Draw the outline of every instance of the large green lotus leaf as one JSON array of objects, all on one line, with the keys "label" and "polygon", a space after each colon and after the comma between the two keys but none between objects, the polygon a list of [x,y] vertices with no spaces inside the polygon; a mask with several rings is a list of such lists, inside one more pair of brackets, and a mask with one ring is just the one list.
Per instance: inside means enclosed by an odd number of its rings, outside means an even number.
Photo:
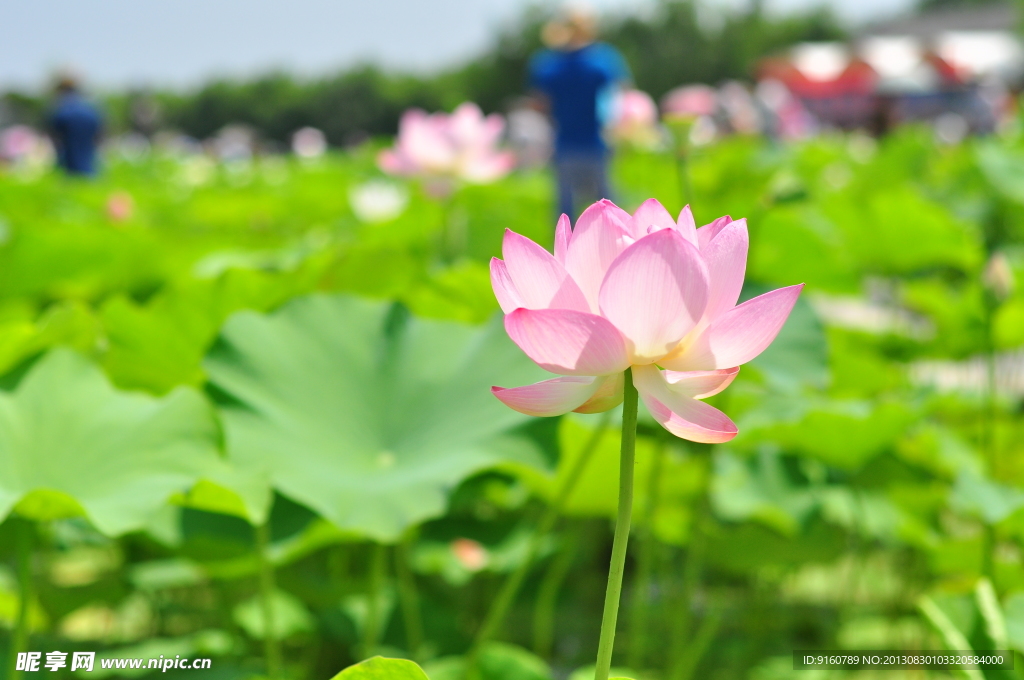
[{"label": "large green lotus leaf", "polygon": [[530,440],[509,431],[530,419],[505,407],[488,392],[491,385],[521,385],[546,377],[506,336],[499,318],[483,327],[416,319],[389,305],[341,295],[300,297],[270,316],[244,312],[233,315],[204,364],[215,392],[221,393],[227,450],[236,467],[257,474],[266,473],[275,489],[314,510],[337,525],[382,540],[394,540],[408,526],[444,511],[447,491],[471,473],[506,460],[543,465],[541,450]]},{"label": "large green lotus leaf", "polygon": [[161,394],[180,384],[200,384],[204,377],[201,366],[203,356],[227,317],[242,308],[263,310],[281,303],[297,291],[309,290],[300,274],[275,275],[248,270],[232,269],[213,279],[187,281],[166,290],[142,307],[124,297],[115,297],[104,303],[101,314],[110,344],[103,363],[118,386],[144,389]]},{"label": "large green lotus leaf", "polygon": [[33,366],[13,393],[0,393],[0,519],[17,506],[18,512],[34,519],[51,519],[63,515],[84,513],[102,533],[117,535],[140,527],[175,493],[189,488],[200,478],[223,467],[216,448],[216,425],[207,401],[194,390],[182,388],[161,399],[115,390],[98,368],[73,351],[56,348]]},{"label": "large green lotus leaf", "polygon": [[332,680],[428,680],[428,676],[424,672],[415,662],[404,659],[383,658],[378,656],[366,660],[350,667],[337,674]]}]

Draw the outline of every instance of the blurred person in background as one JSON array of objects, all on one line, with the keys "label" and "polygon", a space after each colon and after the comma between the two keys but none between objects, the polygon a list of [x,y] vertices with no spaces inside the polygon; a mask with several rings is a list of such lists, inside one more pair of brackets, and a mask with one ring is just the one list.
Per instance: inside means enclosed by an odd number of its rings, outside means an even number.
[{"label": "blurred person in background", "polygon": [[578,207],[610,196],[607,174],[608,148],[602,136],[602,128],[610,114],[615,91],[630,81],[630,72],[621,54],[612,46],[597,41],[597,22],[594,14],[585,8],[571,8],[543,27],[542,38],[547,48],[533,56],[529,68],[529,84],[545,101],[555,127],[554,163],[558,182],[558,204],[560,213],[576,216]]},{"label": "blurred person in background", "polygon": [[102,118],[97,108],[89,102],[80,94],[77,80],[72,75],[62,75],[59,80],[56,88],[57,100],[49,119],[49,127],[57,153],[58,164],[69,174],[78,175],[94,175],[97,168],[96,158],[98,145],[102,131]]}]

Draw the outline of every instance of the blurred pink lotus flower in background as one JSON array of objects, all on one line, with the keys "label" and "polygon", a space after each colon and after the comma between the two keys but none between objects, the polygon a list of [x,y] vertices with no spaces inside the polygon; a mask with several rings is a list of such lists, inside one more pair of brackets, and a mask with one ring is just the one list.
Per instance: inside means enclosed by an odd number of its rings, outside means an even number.
[{"label": "blurred pink lotus flower in background", "polygon": [[676,127],[677,142],[696,145],[703,145],[712,141],[717,137],[719,130],[714,118],[719,109],[719,97],[716,90],[706,85],[699,84],[678,87],[667,93],[661,100],[661,107],[663,118],[670,128]]},{"label": "blurred pink lotus flower in background", "polygon": [[664,116],[712,116],[716,113],[718,106],[718,95],[713,87],[698,84],[678,87],[670,91],[662,98],[661,107]]},{"label": "blurred pink lotus flower in background", "polygon": [[524,236],[506,230],[502,251],[505,259],[491,260],[492,287],[505,315],[505,329],[516,344],[542,368],[562,376],[523,387],[491,389],[498,399],[521,413],[549,417],[570,412],[593,413],[612,409],[622,401],[624,369],[632,368],[633,382],[651,415],[672,434],[695,442],[722,443],[737,435],[737,427],[724,413],[698,400],[717,394],[733,381],[741,365],[757,356],[776,338],[798,297],[803,284],[775,290],[736,306],[745,274],[748,240],[746,221],[722,217],[697,230],[688,205],[675,221],[660,203],[651,198],[631,216],[606,199],[592,205],[582,214],[573,230],[564,214],[557,224],[553,255]]},{"label": "blurred pink lotus flower in background", "polygon": [[460,179],[473,183],[488,183],[501,178],[511,171],[515,163],[514,154],[499,149],[498,145],[505,127],[504,119],[498,113],[485,116],[474,103],[463,103],[450,114],[440,113],[428,114],[418,109],[409,109],[402,117],[395,146],[380,153],[378,160],[379,168],[392,175]]},{"label": "blurred pink lotus flower in background", "polygon": [[610,131],[612,137],[616,140],[648,148],[656,146],[660,139],[660,135],[658,127],[658,109],[653,99],[645,92],[633,89],[621,91],[616,98],[615,105],[615,119]]},{"label": "blurred pink lotus flower in background", "polygon": [[0,131],[0,158],[12,161],[18,161],[26,157],[34,151],[40,137],[32,128],[22,125],[15,125]]}]

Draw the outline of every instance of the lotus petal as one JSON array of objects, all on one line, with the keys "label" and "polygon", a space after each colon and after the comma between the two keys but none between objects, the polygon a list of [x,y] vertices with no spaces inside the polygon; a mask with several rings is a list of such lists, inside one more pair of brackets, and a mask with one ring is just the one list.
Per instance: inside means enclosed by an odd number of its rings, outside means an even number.
[{"label": "lotus petal", "polygon": [[627,248],[610,266],[600,292],[600,308],[603,316],[613,323],[626,338],[632,362],[640,364],[651,363],[671,351],[703,315],[708,296],[707,269],[698,251],[673,229],[665,229],[646,236]]},{"label": "lotus petal", "polygon": [[749,241],[746,220],[743,219],[726,224],[719,232],[700,252],[708,268],[709,278],[709,297],[704,319],[709,322],[735,307],[743,286]]},{"label": "lotus petal", "polygon": [[633,368],[632,372],[634,384],[650,413],[668,431],[678,437],[700,443],[722,443],[733,439],[738,432],[734,423],[721,411],[703,402],[677,393],[671,389],[660,371],[654,366],[639,366]]},{"label": "lotus petal", "polygon": [[502,310],[506,315],[516,309],[524,306],[520,295],[508,272],[504,261],[497,258],[492,258],[490,265],[492,288]]},{"label": "lotus petal", "polygon": [[505,265],[522,302],[521,306],[531,309],[573,309],[585,312],[590,312],[589,304],[579,288],[560,263],[545,249],[531,240],[510,230],[506,230],[502,246]]},{"label": "lotus petal", "polygon": [[698,244],[697,231],[694,218],[690,206],[686,205],[681,211],[677,220],[676,227],[680,234],[696,247]]},{"label": "lotus petal", "polygon": [[491,392],[505,404],[514,410],[527,415],[543,417],[562,415],[581,407],[588,402],[597,390],[605,383],[606,379],[592,376],[564,376],[524,386],[512,388],[492,387]]},{"label": "lotus petal", "polygon": [[588,207],[577,221],[570,240],[566,255],[565,267],[585,295],[592,311],[598,311],[598,298],[602,282],[608,268],[617,256],[633,241],[628,234],[628,223],[631,217],[608,200],[602,200]]},{"label": "lotus petal", "polygon": [[554,309],[531,310],[520,308],[505,316],[505,328],[512,340],[535,362],[544,369],[563,375],[585,376],[606,375],[623,371],[630,365],[624,339],[610,321],[599,316],[572,310]]},{"label": "lotus petal", "polygon": [[599,378],[601,382],[596,391],[587,402],[573,410],[579,413],[595,413],[604,412],[616,407],[623,402],[624,374],[620,372]]},{"label": "lotus petal", "polygon": [[705,246],[712,241],[724,227],[733,221],[730,216],[726,215],[716,219],[710,223],[696,230],[699,248],[703,250]]},{"label": "lotus petal", "polygon": [[658,362],[665,368],[680,371],[712,370],[738,366],[754,358],[770,345],[786,321],[803,287],[800,284],[775,290],[752,299],[722,314],[694,338],[687,338],[674,353]]},{"label": "lotus petal", "polygon": [[638,239],[654,231],[665,229],[676,229],[676,223],[660,202],[653,198],[647,200],[636,210],[631,219],[630,230],[633,238]]},{"label": "lotus petal", "polygon": [[682,372],[668,370],[662,371],[662,376],[671,391],[681,395],[696,399],[703,399],[719,393],[729,386],[738,374],[740,369],[738,366],[733,368],[714,371],[704,371]]},{"label": "lotus petal", "polygon": [[564,266],[567,252],[572,233],[570,221],[568,215],[562,214],[558,221],[555,232],[554,249],[554,255],[556,260]]}]

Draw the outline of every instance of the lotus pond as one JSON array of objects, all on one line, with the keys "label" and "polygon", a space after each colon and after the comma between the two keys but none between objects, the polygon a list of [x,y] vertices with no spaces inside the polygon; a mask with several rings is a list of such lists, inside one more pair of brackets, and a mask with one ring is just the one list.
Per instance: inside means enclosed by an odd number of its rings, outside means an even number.
[{"label": "lotus pond", "polygon": [[[540,170],[518,172],[492,185],[464,185],[440,201],[416,183],[383,178],[370,146],[309,161],[271,157],[220,164],[203,157],[108,154],[104,175],[90,182],[23,168],[0,174],[0,666],[10,673],[17,651],[96,651],[98,658],[206,657],[213,661],[203,678],[326,678],[372,655],[415,660],[431,680],[585,680],[593,674],[618,487],[618,414],[531,418],[510,410],[490,394],[491,385],[522,385],[549,377],[507,339],[487,271],[506,227],[550,247],[556,224],[549,176]],[[740,434],[726,445],[693,444],[667,434],[641,409],[638,429],[634,516],[612,674],[639,679],[839,677],[845,671],[793,671],[794,649],[1016,650],[1018,671],[972,671],[974,679],[1024,674],[1024,363],[1024,207],[1024,138],[1017,134],[938,145],[929,130],[908,128],[880,141],[857,135],[833,135],[786,146],[737,137],[695,150],[689,162],[690,201],[699,225],[726,213],[749,221],[751,247],[743,300],[780,286],[807,285],[776,343],[741,370],[731,389],[708,400],[736,420]],[[670,154],[623,150],[614,159],[616,202],[631,211],[653,195],[676,214],[683,204],[678,160]],[[346,672],[345,678],[423,678],[412,664],[375,662]],[[96,668],[96,677],[196,676],[194,671]]]}]

